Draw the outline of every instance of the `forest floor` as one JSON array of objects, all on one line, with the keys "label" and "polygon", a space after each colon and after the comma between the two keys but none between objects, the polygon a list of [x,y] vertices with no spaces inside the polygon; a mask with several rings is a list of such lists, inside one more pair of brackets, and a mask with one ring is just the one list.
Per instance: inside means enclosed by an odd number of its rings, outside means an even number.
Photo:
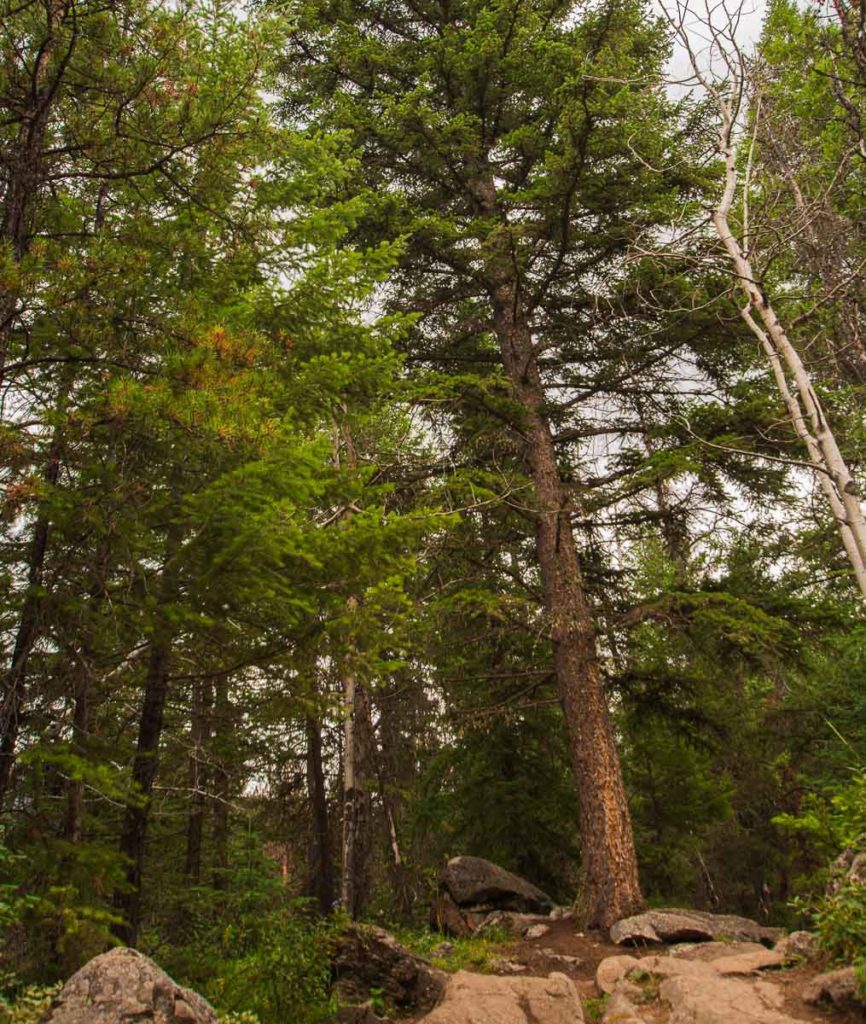
[{"label": "forest floor", "polygon": [[[574,982],[583,1002],[587,1021],[598,1020],[603,1005],[595,981],[597,967],[604,958],[628,954],[638,959],[659,954],[660,947],[630,948],[614,945],[600,933],[578,931],[572,920],[551,921],[549,932],[539,938],[504,942],[495,949],[497,957],[491,957],[491,973],[512,976],[530,976],[545,977],[552,972],[563,972]],[[853,1010],[846,1012],[830,1006],[811,1006],[802,1001],[802,991],[815,976],[828,968],[825,963],[805,963],[789,969],[760,972],[762,979],[782,989],[783,998],[779,1010],[794,1019],[811,1024],[863,1024],[863,1011]],[[647,1024],[667,1024],[670,1009],[657,998],[640,1004],[639,1011]],[[577,958],[577,962],[567,961],[563,957]]]}]

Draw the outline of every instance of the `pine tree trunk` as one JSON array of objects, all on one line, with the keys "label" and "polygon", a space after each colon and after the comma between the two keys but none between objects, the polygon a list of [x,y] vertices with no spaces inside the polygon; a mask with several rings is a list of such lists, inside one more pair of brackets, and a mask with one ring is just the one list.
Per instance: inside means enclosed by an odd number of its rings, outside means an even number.
[{"label": "pine tree trunk", "polygon": [[[145,677],[144,694],[136,750],[132,768],[133,799],[127,805],[121,834],[120,851],[126,862],[125,887],[115,893],[115,906],[123,918],[123,923],[115,929],[119,937],[126,945],[132,946],[136,944],[141,918],[141,892],[146,838],[150,814],[152,793],[158,766],[158,757],[169,685],[173,638],[173,626],[166,618],[156,623],[151,642],[150,653]],[[166,539],[165,565],[159,590],[160,606],[164,607],[175,600],[178,582],[173,560],[181,540],[180,529],[172,523]]]},{"label": "pine tree trunk", "polygon": [[[540,374],[531,329],[521,306],[520,290],[507,231],[503,225],[492,237],[487,271],[489,292],[494,314],[494,326],[502,361],[523,414],[520,428],[526,470],[534,484],[536,503],[536,546],[553,651],[555,673],[568,736],[570,755],[580,806],[582,892],[579,906],[585,926],[606,928],[619,919],[638,911],[643,905],[628,804],[598,656],[593,616],[584,586],[571,519],[573,505],[560,475],[550,425],[545,413],[545,389]],[[496,216],[495,188],[490,177],[478,184],[475,192],[485,216]]]},{"label": "pine tree trunk", "polygon": [[171,638],[166,635],[154,637],[146,675],[144,700],[140,721],[137,748],[132,771],[132,780],[136,798],[127,805],[120,844],[120,851],[127,863],[124,890],[116,893],[115,904],[125,921],[117,930],[118,937],[128,946],[136,945],[141,916],[141,890],[146,836],[151,806],[151,799],[158,763],[158,751],[162,730],[168,687],[171,656]]},{"label": "pine tree trunk", "polygon": [[309,716],[306,720],[307,756],[306,763],[308,796],[311,824],[308,864],[307,893],[315,899],[322,915],[330,913],[334,902],[334,884],[332,854],[326,789],[322,758],[322,747],[320,722]]}]

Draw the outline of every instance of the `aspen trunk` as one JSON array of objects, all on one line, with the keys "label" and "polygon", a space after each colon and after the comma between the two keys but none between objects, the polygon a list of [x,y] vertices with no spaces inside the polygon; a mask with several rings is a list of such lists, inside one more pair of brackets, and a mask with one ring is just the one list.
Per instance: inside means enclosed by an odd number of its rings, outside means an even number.
[{"label": "aspen trunk", "polygon": [[759,285],[747,251],[731,229],[729,219],[738,188],[737,152],[734,140],[735,124],[732,102],[715,90],[721,121],[719,148],[725,159],[726,178],[724,191],[712,214],[712,223],[733,268],[738,283],[747,298],[747,306],[741,310],[742,317],[763,347],[795,431],[805,446],[809,461],[818,473],[818,480],[837,525],[841,540],[862,596],[866,599],[866,523],[857,485],[837,443],[836,438],[812,383],[811,376],[795,345],[791,341],[771,302]]},{"label": "aspen trunk", "polygon": [[342,672],[343,697],[345,710],[343,764],[343,831],[341,885],[341,903],[354,920],[362,913],[368,897],[371,811],[372,805],[369,782],[370,749],[372,732],[369,696],[365,686],[358,681],[351,666],[345,661]]}]

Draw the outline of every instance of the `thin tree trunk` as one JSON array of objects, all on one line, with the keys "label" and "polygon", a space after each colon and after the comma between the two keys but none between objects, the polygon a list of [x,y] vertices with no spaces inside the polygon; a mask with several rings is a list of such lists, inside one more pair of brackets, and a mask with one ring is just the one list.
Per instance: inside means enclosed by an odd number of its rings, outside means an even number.
[{"label": "thin tree trunk", "polygon": [[190,783],[190,806],[187,821],[185,867],[184,872],[195,884],[200,881],[201,874],[203,831],[206,802],[206,778],[205,747],[209,737],[210,727],[208,710],[210,686],[202,680],[194,680],[192,686],[192,706],[191,711],[189,773]]},{"label": "thin tree trunk", "polygon": [[[170,622],[164,619],[157,623],[152,639],[149,659],[145,677],[144,698],[139,724],[137,746],[132,769],[133,796],[126,808],[120,843],[120,851],[126,862],[125,886],[115,893],[115,906],[123,917],[123,923],[116,928],[117,934],[126,945],[136,945],[141,919],[141,896],[145,846],[152,801],[152,792],[158,766],[158,757],[169,685],[173,638],[173,628]],[[176,599],[177,583],[176,568],[172,565],[180,540],[180,530],[172,523],[166,540],[165,566],[160,587],[160,605],[164,607]]]},{"label": "thin tree trunk", "polygon": [[[344,725],[343,774],[343,830],[341,884],[341,903],[353,919],[361,915],[368,897],[369,875],[370,835],[372,802],[369,786],[369,774],[372,731],[369,695],[365,686],[357,680],[349,658],[344,658],[341,675],[345,713]],[[354,598],[349,601],[350,612],[356,603]]]},{"label": "thin tree trunk", "polygon": [[[89,649],[82,648],[79,657],[79,664],[76,672],[72,729],[72,751],[79,757],[84,756],[89,727],[91,666]],[[84,782],[80,779],[72,776],[67,783],[67,806],[63,829],[64,840],[77,845],[81,838],[84,791]]]},{"label": "thin tree trunk", "polygon": [[134,798],[127,806],[119,850],[127,860],[125,889],[116,895],[115,906],[123,914],[124,922],[118,929],[118,936],[129,946],[136,945],[141,916],[141,893],[145,844],[151,806],[151,798],[158,765],[158,750],[163,726],[164,712],[168,689],[172,644],[170,635],[154,637],[145,682],[145,694],[139,729],[137,748],[132,771]]},{"label": "thin tree trunk", "polygon": [[[559,697],[563,710],[580,809],[581,857],[581,916],[586,926],[606,927],[643,907],[629,809],[598,654],[592,613],[584,586],[571,519],[572,501],[559,472],[551,428],[545,412],[545,389],[541,379],[531,328],[521,306],[519,280],[514,265],[506,224],[491,239],[486,274],[502,362],[523,415],[520,426],[526,470],[534,484],[536,503],[536,546],[549,625]],[[496,192],[491,175],[476,183],[476,194],[483,216],[497,216]]]},{"label": "thin tree trunk", "polygon": [[[47,513],[42,509],[35,523],[28,561],[28,591],[23,605],[12,656],[4,682],[2,703],[0,707],[0,812],[4,806],[10,789],[23,713],[27,700],[27,674],[29,658],[42,633],[42,613],[46,598],[42,590],[46,556],[51,528]],[[62,442],[60,428],[56,427],[54,433],[43,478],[48,488],[55,488],[59,478]]]},{"label": "thin tree trunk", "polygon": [[214,723],[216,744],[214,751],[214,792],[212,802],[213,826],[213,887],[218,890],[227,890],[229,881],[230,793],[230,775],[228,767],[228,748],[231,742],[231,710],[228,691],[228,677],[218,676],[215,683]]},{"label": "thin tree trunk", "polygon": [[398,915],[407,924],[412,922],[412,894],[399,832],[405,800],[401,794],[412,783],[411,774],[414,761],[414,737],[411,729],[403,728],[407,723],[401,713],[403,706],[392,689],[382,695],[383,699],[377,702],[379,713],[378,731],[379,741],[376,756],[379,791],[385,822],[387,850],[388,875]]},{"label": "thin tree trunk", "polygon": [[[741,312],[742,317],[761,344],[769,360],[777,387],[785,403],[795,430],[805,447],[811,464],[817,471],[820,484],[838,528],[841,540],[862,596],[866,599],[866,523],[856,483],[842,455],[834,434],[815,390],[808,370],[778,317],[772,303],[760,287],[746,250],[731,230],[729,218],[737,192],[738,175],[733,101],[710,89],[717,101],[721,119],[719,146],[725,160],[726,175],[724,192],[712,213],[712,223],[733,267],[738,282],[749,303]],[[789,374],[793,382],[793,389],[788,383]]]},{"label": "thin tree trunk", "polygon": [[322,757],[321,725],[314,717],[307,717],[306,723],[307,757],[306,763],[307,785],[311,824],[309,851],[307,893],[316,899],[321,914],[330,914],[334,901],[334,886],[332,852],[325,780]]}]

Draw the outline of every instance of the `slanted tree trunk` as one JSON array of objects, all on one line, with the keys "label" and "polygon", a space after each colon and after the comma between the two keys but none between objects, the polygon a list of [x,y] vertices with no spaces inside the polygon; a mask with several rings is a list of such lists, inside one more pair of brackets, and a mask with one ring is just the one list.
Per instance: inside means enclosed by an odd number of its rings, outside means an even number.
[{"label": "slanted tree trunk", "polygon": [[307,893],[315,899],[321,914],[329,914],[334,902],[334,886],[332,853],[326,788],[322,757],[321,725],[318,720],[310,716],[306,720],[307,755],[306,762],[307,786],[311,825],[308,861]]},{"label": "slanted tree trunk", "polygon": [[[493,323],[502,361],[523,416],[518,428],[523,446],[523,462],[535,488],[536,549],[542,580],[558,690],[568,736],[570,755],[579,799],[582,864],[581,914],[585,925],[605,928],[643,907],[629,809],[599,661],[593,617],[584,585],[571,519],[574,507],[557,465],[552,431],[545,412],[545,389],[541,377],[530,324],[522,307],[519,280],[513,260],[507,225],[502,224],[491,237],[485,277],[493,311]],[[491,174],[476,183],[475,192],[483,217],[498,217],[494,180]]]}]

